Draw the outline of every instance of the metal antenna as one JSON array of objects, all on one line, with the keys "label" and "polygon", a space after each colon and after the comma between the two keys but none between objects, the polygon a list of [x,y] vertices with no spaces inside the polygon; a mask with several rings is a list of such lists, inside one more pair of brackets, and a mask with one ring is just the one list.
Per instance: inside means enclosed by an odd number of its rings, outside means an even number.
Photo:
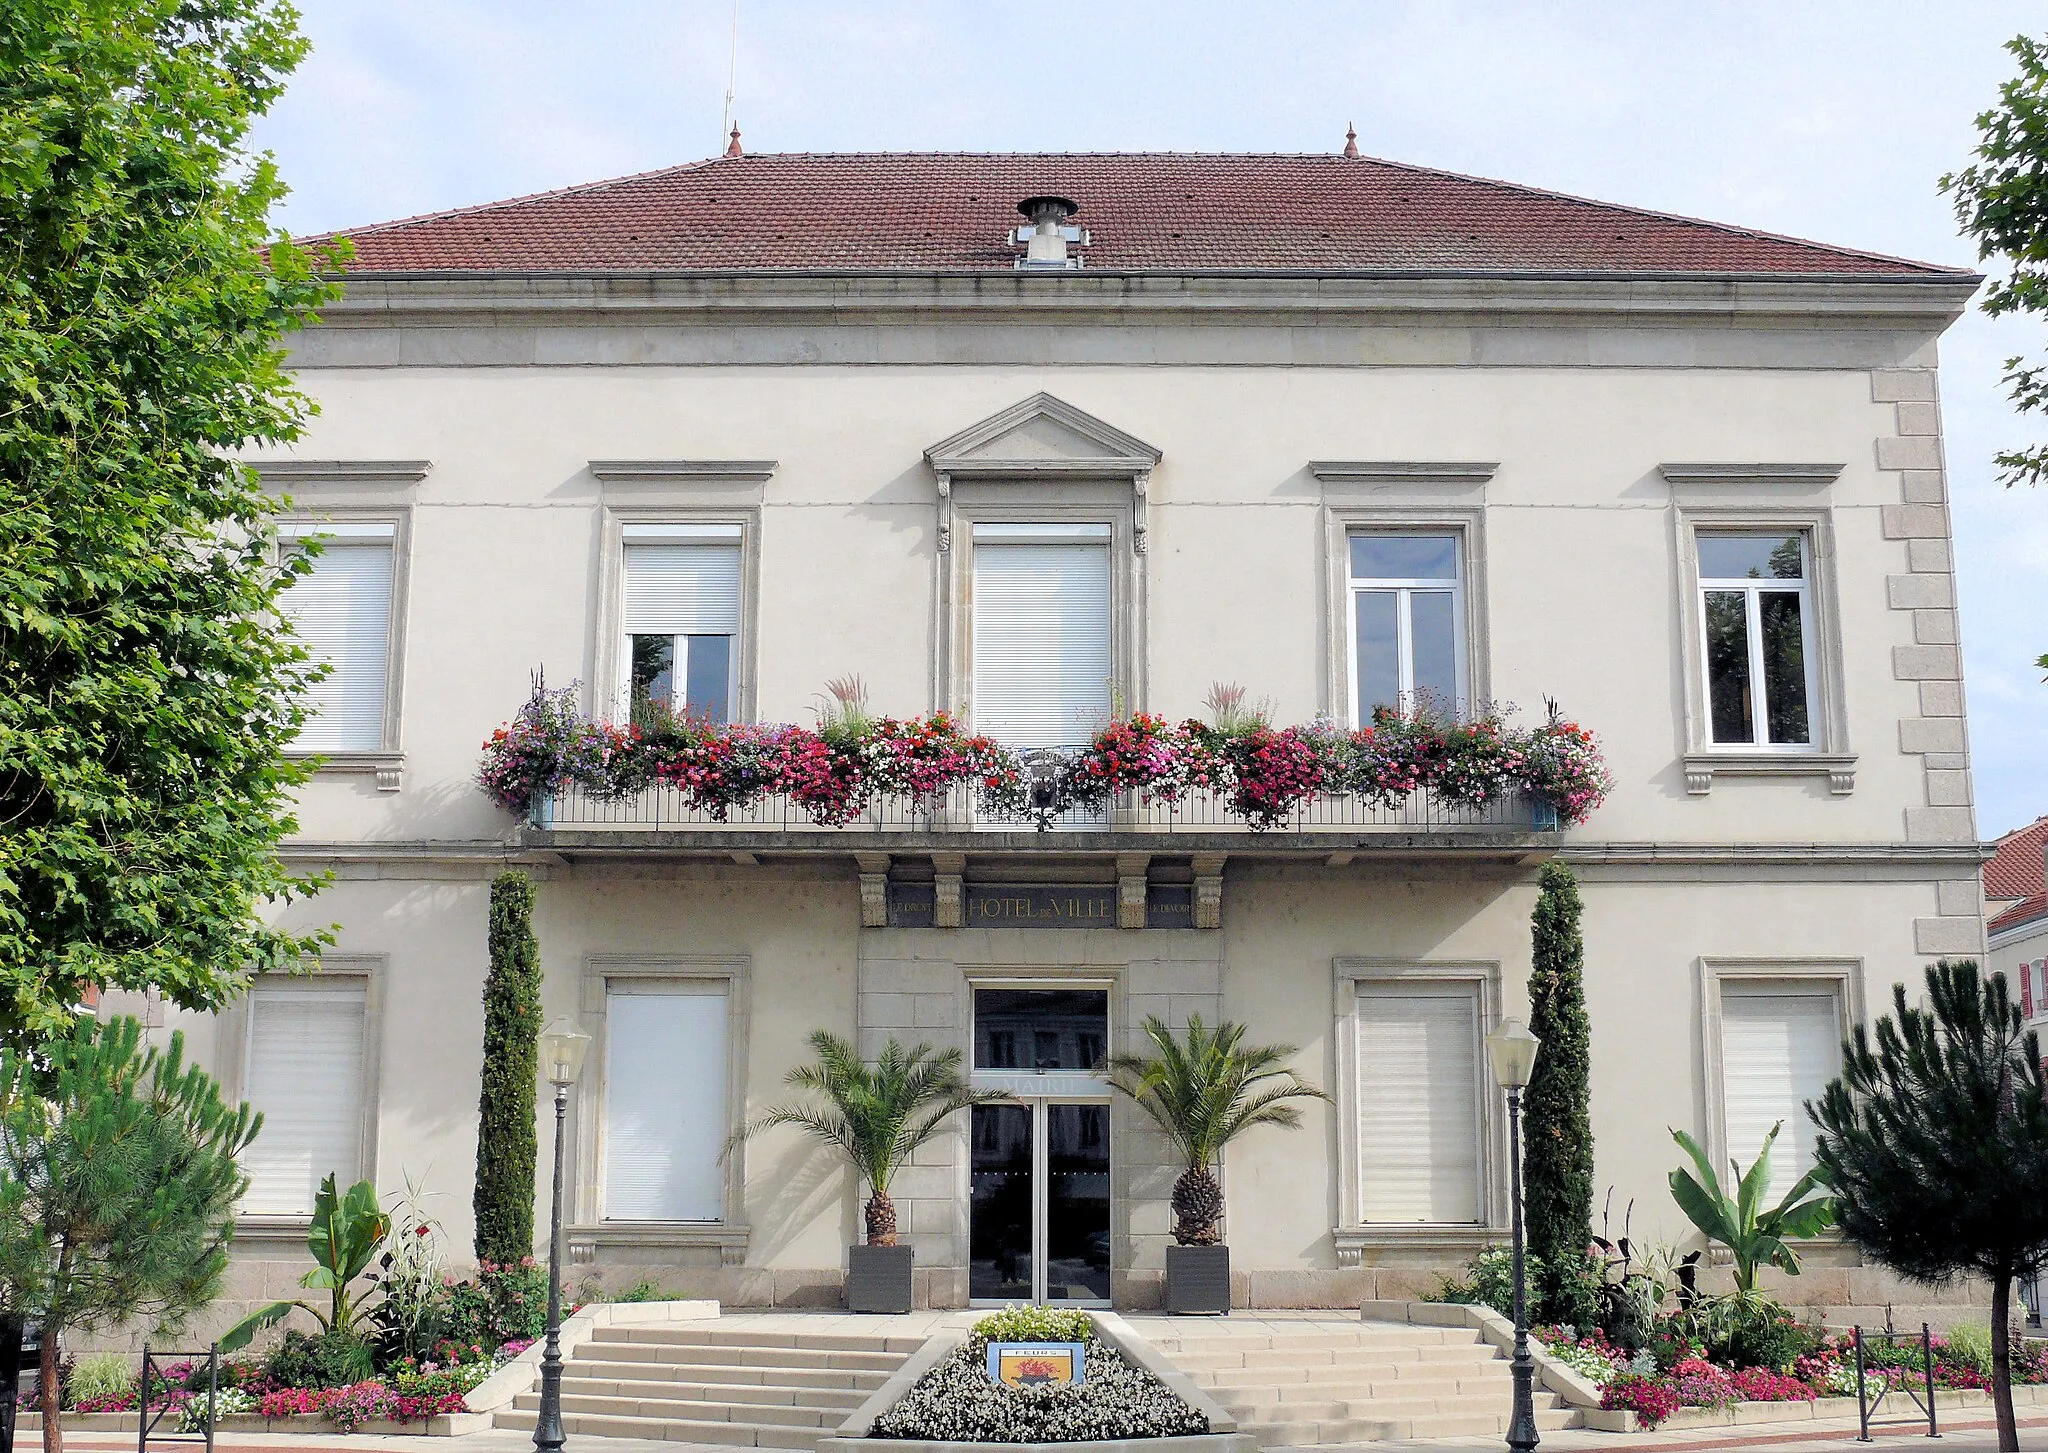
[{"label": "metal antenna", "polygon": [[737,58],[737,44],[739,21],[739,0],[734,0],[730,44],[730,62],[728,84],[724,97],[724,113],[722,118],[719,142],[721,149],[726,145],[727,135],[731,129],[733,108],[735,97]]}]

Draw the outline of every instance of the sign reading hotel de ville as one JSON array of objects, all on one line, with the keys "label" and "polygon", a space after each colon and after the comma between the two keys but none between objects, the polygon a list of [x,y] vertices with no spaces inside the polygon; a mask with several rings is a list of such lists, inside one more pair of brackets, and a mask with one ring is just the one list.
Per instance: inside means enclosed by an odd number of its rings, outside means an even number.
[{"label": "sign reading hotel de ville", "polygon": [[[969,928],[1002,927],[1033,927],[1114,929],[1117,925],[1117,885],[1092,882],[1088,884],[966,884],[962,891],[962,925]],[[888,891],[888,918],[890,927],[931,927],[934,921],[935,889],[930,883],[891,882]],[[1186,885],[1154,885],[1147,890],[1146,921],[1147,928],[1187,928],[1192,926],[1192,892]]]},{"label": "sign reading hotel de ville", "polygon": [[1014,1388],[1045,1386],[1081,1385],[1085,1380],[1085,1351],[1082,1343],[993,1342],[988,1347],[988,1372],[992,1382]]}]

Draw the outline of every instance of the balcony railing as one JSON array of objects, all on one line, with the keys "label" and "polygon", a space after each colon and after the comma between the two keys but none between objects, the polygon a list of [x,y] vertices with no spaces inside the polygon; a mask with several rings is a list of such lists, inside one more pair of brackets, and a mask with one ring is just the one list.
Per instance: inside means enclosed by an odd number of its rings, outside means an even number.
[{"label": "balcony railing", "polygon": [[[843,826],[820,826],[802,805],[778,795],[720,817],[689,804],[684,792],[659,785],[619,799],[598,797],[573,788],[537,805],[530,826],[549,832],[604,831],[775,833],[780,832],[1036,832],[1049,835],[1083,832],[1150,833],[1246,833],[1253,829],[1216,794],[1198,792],[1170,805],[1134,792],[1105,810],[1064,808],[1060,803],[1005,813],[991,811],[972,788],[963,787],[929,797],[888,796],[872,799],[860,815]],[[1515,793],[1480,807],[1442,801],[1426,788],[1391,806],[1350,794],[1310,797],[1282,821],[1258,833],[1271,839],[1320,834],[1490,834],[1553,831],[1557,826],[1556,812],[1546,803]]]}]

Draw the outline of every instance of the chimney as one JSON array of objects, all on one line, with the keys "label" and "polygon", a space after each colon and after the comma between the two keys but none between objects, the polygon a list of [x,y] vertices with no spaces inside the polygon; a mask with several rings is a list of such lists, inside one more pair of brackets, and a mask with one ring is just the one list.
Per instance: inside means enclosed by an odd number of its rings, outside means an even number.
[{"label": "chimney", "polygon": [[1078,204],[1070,199],[1051,195],[1026,197],[1017,204],[1017,210],[1033,224],[1027,234],[1016,239],[1026,243],[1027,253],[1017,264],[1023,268],[1070,268],[1076,263],[1069,259],[1066,220],[1078,211]]}]

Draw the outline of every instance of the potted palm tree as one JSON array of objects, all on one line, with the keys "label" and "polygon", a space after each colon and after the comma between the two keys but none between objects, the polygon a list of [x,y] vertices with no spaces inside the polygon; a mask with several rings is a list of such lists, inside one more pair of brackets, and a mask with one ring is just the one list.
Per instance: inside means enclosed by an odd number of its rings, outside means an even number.
[{"label": "potted palm tree", "polygon": [[786,1083],[822,1096],[824,1104],[775,1106],[737,1132],[734,1142],[778,1126],[794,1126],[844,1154],[871,1189],[864,1210],[866,1243],[849,1246],[845,1295],[849,1312],[907,1313],[913,1306],[913,1247],[898,1245],[898,1218],[888,1189],[894,1174],[956,1111],[975,1104],[1007,1100],[1007,1095],[973,1089],[960,1074],[962,1055],[958,1048],[936,1049],[922,1042],[908,1051],[892,1037],[872,1065],[862,1060],[852,1043],[822,1029],[810,1036],[817,1062],[791,1069]]},{"label": "potted palm tree", "polygon": [[1175,1243],[1166,1249],[1168,1312],[1228,1314],[1230,1302],[1229,1251],[1221,1241],[1222,1190],[1213,1170],[1227,1144],[1256,1124],[1298,1128],[1301,1114],[1294,1100],[1330,1098],[1282,1064],[1296,1051],[1292,1045],[1242,1046],[1246,1026],[1223,1020],[1212,1029],[1192,1015],[1182,1037],[1154,1016],[1141,1026],[1152,1050],[1113,1056],[1105,1063],[1110,1084],[1138,1104],[1170,1139],[1186,1164],[1172,1191]]}]

